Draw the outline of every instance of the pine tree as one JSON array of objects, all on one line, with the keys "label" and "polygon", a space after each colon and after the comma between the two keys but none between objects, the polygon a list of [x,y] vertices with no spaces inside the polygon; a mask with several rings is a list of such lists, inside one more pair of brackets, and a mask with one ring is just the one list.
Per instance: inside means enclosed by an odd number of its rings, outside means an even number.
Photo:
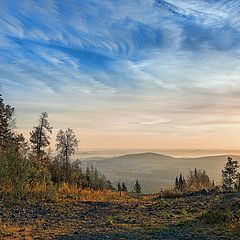
[{"label": "pine tree", "polygon": [[185,190],[187,186],[187,183],[183,175],[182,182],[182,190]]},{"label": "pine tree", "polygon": [[90,173],[90,170],[88,166],[87,165],[86,172],[86,187],[89,188],[91,187]]},{"label": "pine tree", "polygon": [[110,180],[107,180],[105,183],[105,188],[109,190],[112,190],[113,192],[114,188],[112,185],[112,184]]},{"label": "pine tree", "polygon": [[176,177],[175,182],[175,189],[180,190],[179,186],[179,182],[178,177]]},{"label": "pine tree", "polygon": [[86,177],[89,178],[90,178],[90,170],[88,166],[87,165],[86,172]]},{"label": "pine tree", "polygon": [[127,188],[124,182],[122,184],[122,190],[123,192],[127,192]]},{"label": "pine tree", "polygon": [[183,182],[183,178],[182,174],[180,174],[179,179],[179,190],[182,191],[183,191],[183,187],[184,183]]},{"label": "pine tree", "polygon": [[46,112],[42,112],[44,113],[41,113],[38,121],[38,125],[34,127],[33,131],[31,132],[30,133],[30,139],[32,151],[37,157],[40,160],[42,160],[46,154],[45,148],[49,146],[50,144],[50,136],[49,136],[52,132],[52,127],[50,127],[48,120],[48,115]]},{"label": "pine tree", "polygon": [[95,167],[94,171],[93,180],[93,186],[94,184],[93,188],[96,190],[100,188],[101,188],[102,183],[101,182],[101,176],[99,180],[99,175],[97,170]]},{"label": "pine tree", "polygon": [[239,193],[240,191],[240,173],[238,173],[237,176],[236,189]]},{"label": "pine tree", "polygon": [[230,157],[228,157],[228,160],[224,168],[224,170],[222,170],[222,175],[223,183],[222,188],[223,186],[224,191],[228,192],[232,192],[234,188],[235,182],[235,181],[237,178],[237,174],[238,162],[234,160]]},{"label": "pine tree", "polygon": [[193,180],[194,178],[194,183],[196,188],[199,188],[200,182],[199,183],[199,178],[197,168],[195,168],[194,171]]},{"label": "pine tree", "polygon": [[118,182],[117,187],[117,191],[120,192],[122,191],[122,188],[120,182]]},{"label": "pine tree", "polygon": [[141,194],[141,186],[138,180],[136,180],[136,182],[133,188],[133,192],[139,194]]},{"label": "pine tree", "polygon": [[13,131],[15,120],[13,116],[14,112],[14,108],[9,105],[7,105],[5,104],[1,95],[0,93],[0,149],[6,148],[6,147],[11,145],[14,138],[14,134]]}]

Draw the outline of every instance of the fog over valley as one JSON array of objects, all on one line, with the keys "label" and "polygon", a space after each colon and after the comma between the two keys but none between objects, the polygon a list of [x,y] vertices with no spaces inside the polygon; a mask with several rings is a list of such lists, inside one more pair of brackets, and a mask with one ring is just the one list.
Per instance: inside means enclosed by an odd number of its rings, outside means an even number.
[{"label": "fog over valley", "polygon": [[[130,190],[137,178],[142,186],[144,192],[149,193],[158,191],[163,187],[174,185],[175,177],[181,173],[187,177],[189,170],[193,170],[194,168],[205,169],[210,178],[220,185],[221,181],[221,172],[229,155],[223,154],[224,155],[217,154],[216,156],[217,150],[212,152],[212,155],[215,151],[215,155],[199,157],[174,157],[154,152],[139,152],[127,154],[119,155],[117,156],[116,152],[108,150],[109,151],[99,150],[97,152],[101,155],[98,157],[92,153],[92,157],[90,152],[85,152],[85,154],[78,154],[82,167],[92,166],[98,168],[103,173],[116,185],[118,181],[124,181]],[[202,153],[204,156],[204,151],[197,150],[195,151],[192,150],[192,155]],[[239,161],[240,160],[240,156],[236,155],[230,155],[235,159]],[[178,153],[176,149],[174,153]],[[87,157],[82,157],[87,154]],[[117,153],[121,152],[120,149]]]}]

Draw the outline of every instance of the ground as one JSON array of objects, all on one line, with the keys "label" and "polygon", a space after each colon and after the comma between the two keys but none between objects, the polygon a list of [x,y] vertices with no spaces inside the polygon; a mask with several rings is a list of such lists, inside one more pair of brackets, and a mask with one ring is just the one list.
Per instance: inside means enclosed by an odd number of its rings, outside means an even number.
[{"label": "ground", "polygon": [[[178,198],[156,198],[156,196],[143,196],[115,201],[103,202],[85,202],[74,199],[68,199],[53,203],[35,203],[26,202],[19,205],[12,205],[0,204],[0,215],[1,219],[0,234],[0,239],[82,239],[86,240],[117,239],[207,239],[240,239],[240,227],[239,216],[240,196],[237,194],[220,194],[202,195],[197,195]],[[226,209],[231,209],[225,215]]]}]

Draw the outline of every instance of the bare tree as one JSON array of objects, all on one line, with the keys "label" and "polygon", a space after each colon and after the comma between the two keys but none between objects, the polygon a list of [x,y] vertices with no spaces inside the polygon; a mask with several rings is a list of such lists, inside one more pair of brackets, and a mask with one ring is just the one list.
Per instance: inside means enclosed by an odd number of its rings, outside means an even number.
[{"label": "bare tree", "polygon": [[203,170],[195,168],[193,172],[191,169],[187,178],[187,187],[194,190],[194,189],[196,190],[206,188],[212,187],[212,183],[210,179],[205,170]]},{"label": "bare tree", "polygon": [[71,157],[75,152],[78,147],[78,141],[75,135],[73,130],[70,128],[69,127],[66,131],[60,130],[59,131],[56,137],[56,148],[58,155],[57,153],[57,158],[61,165],[64,172],[64,181],[67,180],[68,176],[68,173],[71,165],[70,164],[70,159]]}]

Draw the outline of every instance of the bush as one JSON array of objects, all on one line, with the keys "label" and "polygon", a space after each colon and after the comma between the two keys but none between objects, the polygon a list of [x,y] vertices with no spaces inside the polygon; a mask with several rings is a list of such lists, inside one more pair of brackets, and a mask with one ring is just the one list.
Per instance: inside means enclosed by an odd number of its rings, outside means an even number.
[{"label": "bush", "polygon": [[220,209],[214,209],[216,210],[211,210],[202,214],[201,218],[208,224],[225,224],[229,223],[233,220],[234,216],[230,209],[224,209],[226,210]]},{"label": "bush", "polygon": [[163,190],[159,193],[158,194],[158,198],[180,198],[185,196],[186,195],[182,192],[175,189],[169,188]]},{"label": "bush", "polygon": [[46,202],[54,202],[58,201],[59,197],[59,194],[56,188],[53,184],[48,184],[50,185],[42,186],[43,187],[39,186],[36,189],[36,187],[30,192],[28,197],[35,200],[40,200]]}]

